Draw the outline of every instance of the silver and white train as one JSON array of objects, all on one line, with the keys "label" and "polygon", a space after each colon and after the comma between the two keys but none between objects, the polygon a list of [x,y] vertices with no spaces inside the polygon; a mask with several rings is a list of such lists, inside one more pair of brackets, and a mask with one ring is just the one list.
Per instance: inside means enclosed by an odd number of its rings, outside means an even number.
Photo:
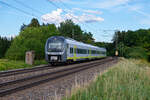
[{"label": "silver and white train", "polygon": [[57,64],[58,63],[68,62],[72,61],[71,62],[90,59],[101,58],[106,56],[106,49],[104,48],[102,48],[88,44],[87,44],[80,42],[77,41],[70,38],[66,38],[61,36],[53,36],[49,38],[48,39],[45,46],[45,55],[46,61],[52,64],[53,65]]}]

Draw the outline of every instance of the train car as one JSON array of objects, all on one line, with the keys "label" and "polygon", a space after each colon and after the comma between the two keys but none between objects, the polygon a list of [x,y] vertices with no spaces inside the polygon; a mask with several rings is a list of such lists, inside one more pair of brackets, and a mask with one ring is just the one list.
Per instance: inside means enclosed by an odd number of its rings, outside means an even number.
[{"label": "train car", "polygon": [[90,59],[101,58],[106,56],[106,49],[104,48],[102,48],[88,44],[82,43],[84,42],[79,42],[75,40],[70,38],[66,38],[62,36],[53,36],[49,38],[48,38],[45,45],[45,55],[46,61],[52,64],[53,65],[58,64],[56,63],[70,62],[70,61],[72,62],[77,61]]}]

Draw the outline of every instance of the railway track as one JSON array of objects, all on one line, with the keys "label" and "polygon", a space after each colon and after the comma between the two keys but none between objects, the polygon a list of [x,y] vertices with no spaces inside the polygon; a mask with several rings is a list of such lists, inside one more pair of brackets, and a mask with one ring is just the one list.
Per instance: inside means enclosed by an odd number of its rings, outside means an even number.
[{"label": "railway track", "polygon": [[12,70],[8,71],[0,72],[0,77],[4,77],[13,75],[22,74],[30,72],[40,71],[41,70],[51,69],[53,68],[49,65],[44,65],[46,66],[38,67],[30,68],[22,69]]},{"label": "railway track", "polygon": [[90,64],[79,65],[71,68],[67,68],[60,70],[49,73],[46,73],[30,77],[28,77],[21,79],[16,80],[2,83],[0,85],[0,97],[6,96],[6,95],[17,92],[17,91],[24,90],[24,89],[39,85],[40,84],[50,81],[55,80],[59,78],[64,77],[68,75],[70,75],[74,73],[82,71],[87,69],[92,68],[96,66],[104,64],[108,62],[108,61],[112,61],[116,59],[113,58],[111,59],[107,59],[103,60],[105,59],[99,61],[99,62],[90,63]]},{"label": "railway track", "polygon": [[[44,70],[55,68],[50,65],[43,65],[45,66],[37,67],[30,68],[20,69],[12,70],[0,72],[0,78],[3,77],[5,77],[15,75],[22,74],[26,73],[39,71]],[[104,57],[103,59],[105,59]]]}]

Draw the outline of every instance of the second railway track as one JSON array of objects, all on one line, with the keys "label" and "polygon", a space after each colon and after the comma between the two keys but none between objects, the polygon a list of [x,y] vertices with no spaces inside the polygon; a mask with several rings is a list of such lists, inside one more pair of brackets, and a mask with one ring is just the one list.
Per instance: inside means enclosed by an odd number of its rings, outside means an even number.
[{"label": "second railway track", "polygon": [[12,93],[15,93],[17,91],[32,87],[43,83],[57,79],[71,74],[85,70],[91,68],[95,66],[101,65],[109,61],[113,61],[114,59],[113,57],[112,59],[108,59],[102,60],[98,62],[94,62],[89,64],[79,65],[75,67],[62,69],[62,70],[55,71],[50,73],[46,73],[30,77],[28,77],[21,79],[16,80],[2,83],[0,85],[0,97],[2,97]]},{"label": "second railway track", "polygon": [[4,77],[13,75],[22,74],[30,72],[40,71],[41,70],[51,69],[53,68],[49,66],[51,65],[45,65],[41,67],[28,68],[24,69],[11,70],[9,71],[0,72],[0,77]]},{"label": "second railway track", "polygon": [[[12,70],[4,71],[0,72],[0,78],[4,77],[8,77],[9,76],[21,74],[33,72],[44,70],[51,69],[55,68],[50,65],[43,65],[39,67],[28,68],[20,69]],[[67,66],[68,66],[68,65],[67,64]],[[63,66],[62,65],[62,67],[63,67]]]}]

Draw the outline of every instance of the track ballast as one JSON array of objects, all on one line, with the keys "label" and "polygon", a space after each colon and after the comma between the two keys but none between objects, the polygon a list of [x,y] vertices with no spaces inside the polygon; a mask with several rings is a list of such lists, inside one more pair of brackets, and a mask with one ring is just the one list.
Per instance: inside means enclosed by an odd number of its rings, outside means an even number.
[{"label": "track ballast", "polygon": [[17,91],[24,90],[24,89],[39,85],[40,84],[50,81],[55,80],[59,78],[64,77],[71,74],[82,71],[87,69],[92,68],[95,66],[101,65],[110,61],[112,61],[116,59],[114,58],[105,58],[107,59],[103,59],[98,62],[91,62],[90,64],[88,63],[89,64],[79,65],[74,67],[68,68],[68,67],[64,69],[56,71],[50,73],[46,73],[30,77],[28,77],[21,79],[16,80],[2,83],[0,85],[0,97],[6,96],[6,95],[17,92]]}]

